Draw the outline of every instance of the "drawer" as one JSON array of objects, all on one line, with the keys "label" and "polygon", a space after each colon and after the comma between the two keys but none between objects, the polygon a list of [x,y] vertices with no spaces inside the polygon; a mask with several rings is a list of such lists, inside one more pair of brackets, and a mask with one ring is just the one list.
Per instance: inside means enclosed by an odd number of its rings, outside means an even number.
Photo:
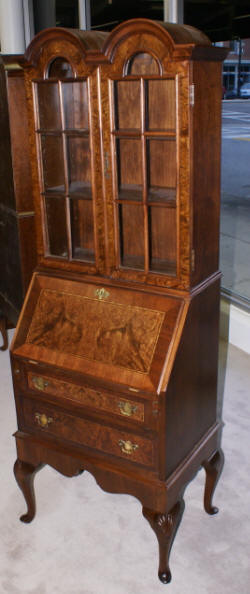
[{"label": "drawer", "polygon": [[129,399],[115,395],[104,390],[96,390],[87,386],[79,385],[64,381],[41,374],[36,374],[28,370],[27,377],[28,387],[33,390],[57,397],[62,398],[93,409],[99,412],[101,411],[114,414],[119,417],[126,417],[143,424],[145,416],[145,403]]},{"label": "drawer", "polygon": [[105,454],[108,454],[150,467],[154,466],[155,458],[154,443],[151,439],[107,426],[67,413],[55,407],[45,405],[37,400],[33,399],[23,398],[23,418],[25,429],[35,429],[40,432],[97,450]]}]

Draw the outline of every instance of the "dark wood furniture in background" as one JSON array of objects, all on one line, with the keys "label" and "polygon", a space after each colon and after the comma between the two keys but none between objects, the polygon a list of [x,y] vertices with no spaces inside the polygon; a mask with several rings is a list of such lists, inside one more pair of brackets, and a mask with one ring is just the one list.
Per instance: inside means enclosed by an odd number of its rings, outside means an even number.
[{"label": "dark wood furniture in background", "polygon": [[160,556],[159,577],[165,584],[171,580],[168,557],[184,508],[183,495],[185,487],[202,465],[206,470],[204,506],[209,515],[217,512],[211,501],[223,464],[220,442],[222,425],[216,414],[218,331],[220,280],[218,265],[220,166],[221,61],[225,56],[224,49],[212,47],[206,36],[191,28],[139,19],[119,25],[111,34],[53,29],[38,34],[27,50],[24,64],[32,154],[32,174],[36,213],[38,266],[31,284],[12,345],[12,365],[18,422],[15,476],[27,502],[28,510],[21,520],[29,523],[36,513],[32,478],[45,463],[69,477],[86,469],[92,473],[102,488],[111,492],[132,494],[142,502],[144,514],[158,537]]},{"label": "dark wood furniture in background", "polygon": [[2,55],[0,59],[0,209],[0,255],[1,261],[0,284],[0,330],[4,342],[1,350],[6,349],[8,344],[6,328],[10,325],[15,326],[22,306],[23,302],[36,262],[34,210],[32,196],[31,172],[28,137],[27,105],[22,65],[23,57]]}]

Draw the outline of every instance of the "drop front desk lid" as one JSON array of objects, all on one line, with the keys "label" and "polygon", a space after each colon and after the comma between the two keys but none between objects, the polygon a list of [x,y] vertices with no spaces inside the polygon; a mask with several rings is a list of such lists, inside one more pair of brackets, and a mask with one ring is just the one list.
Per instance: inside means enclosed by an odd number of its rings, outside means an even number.
[{"label": "drop front desk lid", "polygon": [[13,354],[29,359],[67,370],[76,371],[103,381],[113,382],[141,390],[159,392],[166,387],[168,377],[172,366],[185,318],[185,303],[183,299],[175,296],[161,295],[135,290],[86,282],[79,282],[52,277],[40,274],[35,274],[25,301],[11,349]]}]

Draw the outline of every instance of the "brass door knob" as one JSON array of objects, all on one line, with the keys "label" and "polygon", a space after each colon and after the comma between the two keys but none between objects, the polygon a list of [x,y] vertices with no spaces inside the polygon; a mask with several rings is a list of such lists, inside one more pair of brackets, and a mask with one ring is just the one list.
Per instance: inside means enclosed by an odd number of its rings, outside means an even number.
[{"label": "brass door knob", "polygon": [[133,444],[130,440],[126,441],[122,440],[119,440],[119,445],[123,453],[130,455],[139,447],[138,444]]},{"label": "brass door knob", "polygon": [[39,426],[43,428],[47,428],[49,425],[49,424],[53,422],[53,420],[51,417],[47,417],[46,414],[42,413],[35,413],[35,418]]},{"label": "brass door knob", "polygon": [[131,402],[127,401],[121,401],[117,403],[121,413],[122,414],[125,416],[131,416],[136,412],[137,408],[137,406],[133,405]]}]

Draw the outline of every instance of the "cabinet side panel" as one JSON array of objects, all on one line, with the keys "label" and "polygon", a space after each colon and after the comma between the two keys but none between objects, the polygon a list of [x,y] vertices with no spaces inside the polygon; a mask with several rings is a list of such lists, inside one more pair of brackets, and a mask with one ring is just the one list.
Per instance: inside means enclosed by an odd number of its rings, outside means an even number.
[{"label": "cabinet side panel", "polygon": [[216,421],[217,381],[218,351],[219,303],[220,293],[220,282],[216,281],[194,297],[191,303],[179,348],[167,390],[166,399],[166,472],[168,477],[177,466],[191,451],[196,444]]},{"label": "cabinet side panel", "polygon": [[193,246],[195,253],[194,271],[192,277],[192,285],[195,285],[218,270],[219,250],[219,227],[220,205],[220,169],[221,147],[221,63],[215,62],[192,62],[192,82],[194,86],[194,104],[191,117],[193,133],[192,148],[193,207]]},{"label": "cabinet side panel", "polygon": [[22,295],[24,299],[25,294],[30,282],[32,274],[36,265],[36,245],[35,241],[36,237],[35,228],[35,224],[34,215],[25,217],[18,219],[19,235],[20,257],[21,270],[22,278]]},{"label": "cabinet side panel", "polygon": [[8,306],[10,306],[11,316],[11,320],[14,324],[21,308],[23,298],[22,287],[22,282],[20,264],[19,239],[19,234],[18,221],[15,213],[7,209],[5,210],[0,208],[0,238],[1,260],[0,289],[0,293],[6,303],[8,312]]},{"label": "cabinet side panel", "polygon": [[0,61],[0,132],[0,191],[1,195],[0,200],[0,204],[15,209],[15,202],[13,182],[10,137],[9,120],[9,116],[7,98],[6,81],[4,67],[2,61]]},{"label": "cabinet side panel", "polygon": [[17,211],[33,211],[33,206],[31,180],[31,172],[29,150],[29,142],[26,98],[23,71],[8,73],[8,97],[11,141],[12,149],[13,174],[15,190],[16,207]]}]

